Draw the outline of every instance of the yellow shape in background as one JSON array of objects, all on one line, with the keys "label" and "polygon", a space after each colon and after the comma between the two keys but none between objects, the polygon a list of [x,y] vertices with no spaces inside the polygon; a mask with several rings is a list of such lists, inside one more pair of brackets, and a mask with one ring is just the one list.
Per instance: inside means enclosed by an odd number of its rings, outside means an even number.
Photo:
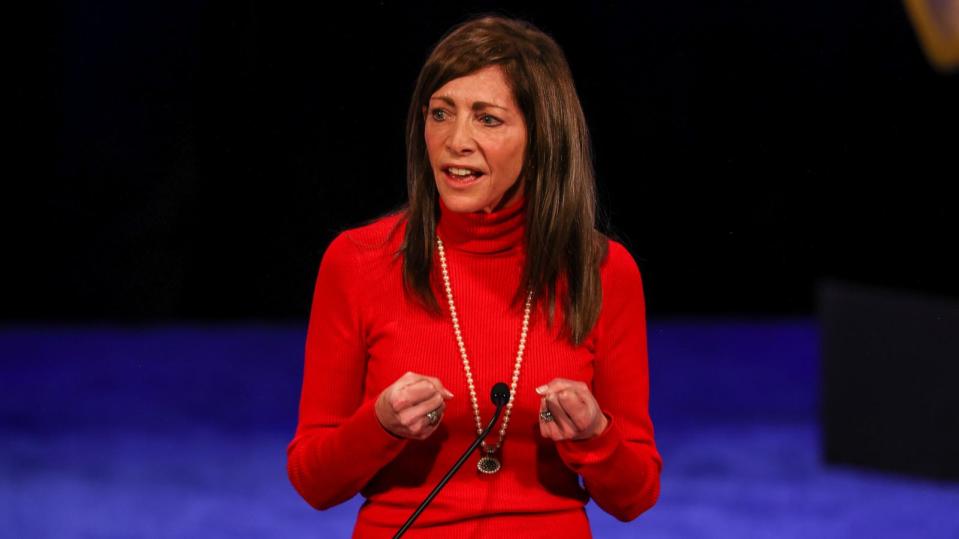
[{"label": "yellow shape in background", "polygon": [[959,0],[905,0],[906,9],[919,36],[919,40],[927,58],[934,67],[941,72],[949,71],[959,67]]}]

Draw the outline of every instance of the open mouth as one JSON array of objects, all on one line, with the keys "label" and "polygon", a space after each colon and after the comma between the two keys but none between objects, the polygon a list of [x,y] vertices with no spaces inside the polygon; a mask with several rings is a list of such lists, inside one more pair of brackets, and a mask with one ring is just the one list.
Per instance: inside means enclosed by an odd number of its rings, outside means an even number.
[{"label": "open mouth", "polygon": [[475,182],[485,174],[481,172],[471,169],[453,167],[449,167],[442,170],[448,180],[455,183],[466,184]]}]

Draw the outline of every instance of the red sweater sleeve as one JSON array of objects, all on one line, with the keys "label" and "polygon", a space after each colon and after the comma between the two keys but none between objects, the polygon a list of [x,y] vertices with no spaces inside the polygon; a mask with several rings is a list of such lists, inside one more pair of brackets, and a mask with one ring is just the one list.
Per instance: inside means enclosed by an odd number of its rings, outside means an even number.
[{"label": "red sweater sleeve", "polygon": [[608,277],[604,282],[602,313],[597,324],[593,387],[593,394],[610,423],[603,433],[589,440],[557,442],[558,452],[567,466],[582,476],[587,491],[599,507],[622,522],[633,520],[655,504],[659,496],[662,461],[654,442],[653,427],[648,411],[648,377],[645,306],[640,272],[633,258],[621,244],[610,240]]},{"label": "red sweater sleeve", "polygon": [[287,449],[287,472],[292,485],[312,507],[323,510],[348,500],[361,490],[380,469],[398,455],[408,440],[392,435],[377,420],[373,406],[375,398],[363,401],[367,354],[360,308],[363,288],[357,262],[356,247],[344,232],[331,242],[322,258],[315,286],[305,346],[305,361],[297,430]]}]

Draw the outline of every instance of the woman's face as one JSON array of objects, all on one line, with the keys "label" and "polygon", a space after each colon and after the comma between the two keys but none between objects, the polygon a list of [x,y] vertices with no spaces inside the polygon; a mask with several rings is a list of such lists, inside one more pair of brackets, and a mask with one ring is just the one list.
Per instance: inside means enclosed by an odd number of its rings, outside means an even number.
[{"label": "woman's face", "polygon": [[425,140],[438,191],[445,205],[454,212],[496,211],[517,199],[525,187],[519,178],[523,163],[527,139],[525,120],[499,66],[489,66],[462,77],[449,81],[430,97],[429,107],[423,109],[425,120]]}]

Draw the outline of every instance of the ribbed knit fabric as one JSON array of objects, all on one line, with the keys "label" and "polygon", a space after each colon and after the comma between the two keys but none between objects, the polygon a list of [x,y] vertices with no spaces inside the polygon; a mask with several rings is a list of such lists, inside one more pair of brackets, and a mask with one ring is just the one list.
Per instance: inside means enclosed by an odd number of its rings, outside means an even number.
[{"label": "ribbed knit fabric", "polygon": [[[396,214],[339,234],[326,249],[318,272],[306,341],[304,374],[297,429],[287,449],[289,480],[304,499],[316,509],[327,509],[360,493],[367,499],[359,512],[353,536],[361,538],[391,537],[475,438],[476,428],[466,379],[446,301],[435,247],[433,287],[444,316],[430,315],[403,292],[401,259],[391,257],[402,241],[405,225]],[[503,469],[489,476],[476,470],[477,451],[427,508],[404,537],[472,538],[489,536],[534,538],[591,537],[584,506],[591,495],[600,508],[626,522],[650,508],[658,500],[661,458],[656,448],[648,408],[648,380],[644,301],[640,274],[635,261],[622,245],[611,240],[609,256],[602,263],[603,308],[597,325],[579,348],[558,337],[564,318],[558,308],[554,325],[548,330],[543,309],[533,310],[510,424],[498,455]],[[522,304],[509,308],[520,280],[524,256],[525,198],[494,213],[454,213],[442,203],[437,232],[444,243],[455,304],[473,376],[483,425],[493,416],[490,389],[498,381],[510,384],[522,325]],[[373,408],[377,395],[408,371],[438,377],[453,394],[438,429],[425,441],[396,437],[380,425]],[[533,389],[558,377],[587,382],[610,423],[605,431],[590,440],[557,442],[541,437],[538,424],[539,396]],[[498,441],[498,425],[486,440],[491,447]]]}]

